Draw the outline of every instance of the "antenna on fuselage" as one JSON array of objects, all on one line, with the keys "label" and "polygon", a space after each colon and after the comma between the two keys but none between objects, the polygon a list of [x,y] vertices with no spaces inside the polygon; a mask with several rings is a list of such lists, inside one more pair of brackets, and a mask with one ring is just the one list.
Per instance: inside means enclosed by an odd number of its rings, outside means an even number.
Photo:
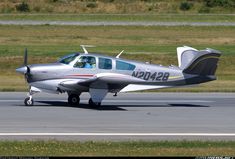
[{"label": "antenna on fuselage", "polygon": [[120,56],[124,51],[123,49],[116,57],[117,58],[121,57]]},{"label": "antenna on fuselage", "polygon": [[82,48],[84,52],[84,54],[88,54],[88,52],[86,48],[87,47],[96,47],[93,45],[80,45]]}]

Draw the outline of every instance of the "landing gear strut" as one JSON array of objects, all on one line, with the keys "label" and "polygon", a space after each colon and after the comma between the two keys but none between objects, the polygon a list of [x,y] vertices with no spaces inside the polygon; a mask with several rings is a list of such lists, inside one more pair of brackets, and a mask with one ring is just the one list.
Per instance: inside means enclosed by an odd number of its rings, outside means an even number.
[{"label": "landing gear strut", "polygon": [[91,98],[89,100],[89,106],[95,108],[97,108],[101,106],[101,102],[93,102]]},{"label": "landing gear strut", "polygon": [[79,95],[75,94],[70,94],[68,98],[68,104],[72,106],[78,106],[80,101],[80,99]]}]

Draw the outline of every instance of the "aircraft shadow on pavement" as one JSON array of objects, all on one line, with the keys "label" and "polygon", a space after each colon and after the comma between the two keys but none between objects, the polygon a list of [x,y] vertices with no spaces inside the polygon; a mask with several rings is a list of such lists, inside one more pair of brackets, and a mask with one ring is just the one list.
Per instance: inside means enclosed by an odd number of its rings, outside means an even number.
[{"label": "aircraft shadow on pavement", "polygon": [[169,106],[174,107],[209,107],[211,106],[205,105],[192,104],[188,104],[182,103],[184,104],[169,104]]},{"label": "aircraft shadow on pavement", "polygon": [[[103,105],[98,108],[93,108],[88,105],[89,104],[84,104],[82,103],[78,106],[69,106],[67,102],[59,101],[37,101],[36,100],[35,107],[39,106],[40,107],[46,107],[50,106],[59,107],[65,107],[80,108],[84,109],[99,110],[107,110],[105,111],[112,110],[122,111],[126,111],[128,110],[123,108],[128,107],[157,107],[155,108],[162,107],[195,107],[211,107],[207,105],[191,104],[182,103],[164,104],[153,104],[135,105]],[[42,105],[36,103],[43,103],[41,104]]]},{"label": "aircraft shadow on pavement", "polygon": [[126,111],[126,109],[121,108],[118,106],[112,105],[106,106],[108,105],[101,106],[97,108],[93,108],[91,107],[87,104],[82,104],[84,103],[79,104],[79,106],[72,106],[68,105],[68,103],[67,102],[57,101],[36,101],[39,103],[48,104],[46,105],[39,105],[35,104],[35,106],[42,106],[49,107],[47,106],[63,107],[81,108],[84,109],[99,110],[113,110],[122,111]]}]

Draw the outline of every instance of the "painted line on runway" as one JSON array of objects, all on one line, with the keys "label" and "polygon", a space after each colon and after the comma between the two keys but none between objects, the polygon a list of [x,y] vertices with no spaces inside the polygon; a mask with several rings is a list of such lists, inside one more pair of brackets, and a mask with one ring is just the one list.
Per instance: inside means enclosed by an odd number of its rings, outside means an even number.
[{"label": "painted line on runway", "polygon": [[0,136],[207,136],[220,137],[224,136],[225,137],[234,137],[235,135],[235,133],[0,133]]}]

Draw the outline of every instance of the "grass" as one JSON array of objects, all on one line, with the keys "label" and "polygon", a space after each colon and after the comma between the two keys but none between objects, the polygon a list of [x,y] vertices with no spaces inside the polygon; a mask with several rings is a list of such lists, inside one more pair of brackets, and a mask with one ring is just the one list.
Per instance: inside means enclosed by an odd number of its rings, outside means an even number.
[{"label": "grass", "polygon": [[73,141],[64,141],[51,140],[47,141],[0,141],[0,154],[4,156],[68,156],[235,156],[235,141],[154,141],[150,142],[144,141],[136,141],[116,142],[104,141],[100,142],[90,141],[85,142]]},{"label": "grass", "polygon": [[166,22],[173,22],[171,21],[178,22],[235,22],[235,16],[227,14],[228,15],[222,15],[224,14],[219,15],[201,14],[203,15],[197,14],[54,14],[41,14],[35,13],[33,14],[0,14],[0,20],[32,20],[51,21],[49,20],[56,21],[126,21],[130,22],[145,21],[152,21],[157,22],[155,21]]},{"label": "grass", "polygon": [[88,50],[92,51],[98,51],[106,53],[117,53],[123,49],[130,53],[151,53],[170,54],[175,55],[175,50],[177,46],[186,45],[190,45],[201,49],[207,47],[212,47],[215,49],[221,50],[224,54],[233,54],[235,40],[234,27],[179,27],[139,27],[131,26],[133,27],[124,26],[126,27],[110,26],[90,27],[74,26],[0,26],[0,50],[2,56],[10,55],[20,55],[19,51],[24,49],[24,47],[28,47],[30,52],[34,55],[43,55],[56,56],[73,51],[80,51],[80,44],[91,44],[99,46]]},{"label": "grass", "polygon": [[128,26],[123,27],[113,26],[91,26],[87,27],[77,26],[52,26],[44,25],[42,26],[0,26],[0,69],[1,73],[0,78],[0,91],[23,91],[27,89],[23,76],[15,73],[15,68],[22,65],[24,48],[27,47],[29,54],[29,63],[46,63],[56,61],[59,57],[67,54],[73,52],[81,51],[80,44],[90,44],[98,46],[94,48],[87,48],[91,52],[97,52],[103,54],[114,56],[124,49],[125,51],[122,56],[124,58],[145,61],[151,61],[153,63],[167,65],[173,64],[177,66],[176,47],[186,45],[194,47],[198,49],[203,49],[207,47],[213,48],[221,51],[222,55],[217,72],[218,80],[216,81],[204,84],[198,87],[186,88],[163,89],[158,91],[187,91],[200,92],[198,91],[210,92],[214,91],[219,92],[235,92],[235,71],[234,63],[235,59],[235,31],[234,27],[191,27],[187,26],[177,27],[162,27],[158,26],[154,27]]}]

